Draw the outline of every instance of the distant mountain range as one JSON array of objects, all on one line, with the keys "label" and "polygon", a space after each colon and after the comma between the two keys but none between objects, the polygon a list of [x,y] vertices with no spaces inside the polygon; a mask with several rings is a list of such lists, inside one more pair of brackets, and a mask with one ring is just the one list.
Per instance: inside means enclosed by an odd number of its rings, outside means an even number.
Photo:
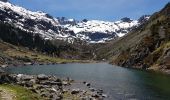
[{"label": "distant mountain range", "polygon": [[55,18],[48,14],[40,11],[34,12],[10,3],[3,0],[1,0],[0,3],[0,21],[13,25],[19,28],[24,31],[29,32],[36,34],[39,34],[43,39],[50,40],[62,40],[71,43],[78,39],[84,41],[88,43],[102,43],[112,39],[124,36],[126,34],[149,19],[149,16],[145,15],[138,19],[140,20],[133,20],[127,17],[123,18],[119,21],[112,22],[96,20],[89,20],[85,19],[81,21],[79,21],[72,19],[68,19],[64,17],[60,18]]}]

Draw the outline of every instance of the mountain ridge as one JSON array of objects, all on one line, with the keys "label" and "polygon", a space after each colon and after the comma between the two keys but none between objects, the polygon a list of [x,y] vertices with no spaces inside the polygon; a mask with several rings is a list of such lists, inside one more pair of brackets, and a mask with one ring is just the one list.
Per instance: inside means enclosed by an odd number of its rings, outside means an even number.
[{"label": "mountain ridge", "polygon": [[[46,39],[55,40],[54,39],[66,41],[70,43],[72,43],[77,39],[79,39],[88,43],[102,43],[109,40],[125,35],[135,27],[137,27],[140,23],[139,24],[137,20],[132,20],[127,18],[122,21],[111,22],[94,20],[90,20],[86,22],[81,21],[77,21],[73,19],[64,19],[64,17],[60,19],[59,18],[55,18],[48,14],[43,12],[37,11],[39,12],[33,12],[24,8],[14,5],[8,2],[1,2],[0,0],[0,13],[1,21],[13,24],[17,27],[25,31],[28,31],[36,34],[40,34],[42,38]],[[129,23],[128,21],[124,20],[129,20]],[[148,19],[147,16],[146,19]]]},{"label": "mountain ridge", "polygon": [[107,45],[103,47],[98,49],[98,59],[109,59],[112,64],[114,64],[125,67],[132,68],[145,69],[161,71],[168,73],[170,72],[169,61],[170,56],[169,53],[170,44],[169,46],[170,36],[170,4],[168,3],[163,9],[158,12],[154,13],[147,22],[137,28],[136,30],[129,33],[125,36],[115,41],[112,41]]}]

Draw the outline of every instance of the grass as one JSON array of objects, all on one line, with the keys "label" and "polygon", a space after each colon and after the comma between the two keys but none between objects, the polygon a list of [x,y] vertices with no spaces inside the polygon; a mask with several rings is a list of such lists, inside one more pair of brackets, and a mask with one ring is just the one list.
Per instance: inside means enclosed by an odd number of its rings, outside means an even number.
[{"label": "grass", "polygon": [[15,95],[15,96],[14,100],[45,100],[45,99],[34,93],[27,89],[17,85],[1,84],[3,85],[0,85],[0,89],[3,89],[14,95]]},{"label": "grass", "polygon": [[63,94],[63,99],[66,100],[80,100],[80,96],[76,95],[73,95],[69,92],[67,92]]},{"label": "grass", "polygon": [[49,56],[45,54],[43,54],[39,52],[33,51],[23,47],[17,46],[12,45],[4,42],[0,42],[0,56],[2,56],[16,59],[21,60],[27,62],[36,61],[38,62],[49,63],[47,62],[52,63],[66,63],[77,62],[81,62],[80,60],[66,59],[64,59],[56,57]]}]

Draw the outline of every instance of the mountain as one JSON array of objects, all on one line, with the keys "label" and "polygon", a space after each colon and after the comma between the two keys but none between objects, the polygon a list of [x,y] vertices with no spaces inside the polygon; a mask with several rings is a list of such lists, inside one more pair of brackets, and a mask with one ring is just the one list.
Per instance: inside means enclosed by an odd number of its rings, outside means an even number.
[{"label": "mountain", "polygon": [[[150,16],[148,15],[145,15],[138,19],[140,20],[133,20],[129,18],[126,17],[121,19],[120,21],[111,22],[107,21],[95,20],[89,20],[85,19],[81,21],[77,21],[73,19],[68,19],[68,21],[65,17],[64,19],[62,22],[62,26],[70,31],[73,31],[76,35],[78,37],[84,40],[85,40],[90,43],[103,43],[109,40],[115,39],[123,36],[129,32],[136,28],[148,20]],[[65,19],[65,21],[66,24],[63,24],[63,22]]]},{"label": "mountain", "polygon": [[121,37],[130,31],[132,28],[133,27],[137,26],[139,24],[138,21],[134,21],[129,19],[131,21],[124,21],[123,19],[120,21],[112,22],[96,20],[90,20],[77,22],[76,24],[70,24],[62,25],[69,30],[74,32],[77,36],[77,37],[82,38],[87,41],[91,43],[96,43],[105,42],[105,40],[109,40],[119,37]]},{"label": "mountain", "polygon": [[145,69],[150,69],[162,71],[166,72],[170,72],[170,61],[169,63],[170,57],[170,3],[168,3],[162,10],[153,14],[147,22],[141,25],[136,29],[132,31],[123,37],[114,41],[112,41],[106,45],[105,45],[98,49],[97,54],[97,59],[109,59],[112,64],[115,64],[120,66],[127,67]]},{"label": "mountain", "polygon": [[4,2],[8,2],[8,0],[0,0],[0,1]]},{"label": "mountain", "polygon": [[[6,2],[1,2],[5,0],[1,0],[0,2],[0,21],[14,25],[14,26],[19,28],[24,31],[30,32],[36,34],[38,34],[43,38],[47,40],[62,40],[71,43],[75,42],[76,40],[80,40],[84,41],[88,43],[99,43],[107,41],[124,35],[133,29],[141,24],[140,21],[136,20],[132,20],[129,18],[123,18],[119,21],[113,22],[104,21],[96,20],[88,20],[78,21],[74,19],[68,19],[64,17],[60,18],[55,18],[48,14],[40,11],[34,12],[10,3],[5,1]],[[143,18],[147,20],[150,17],[145,17]]]}]

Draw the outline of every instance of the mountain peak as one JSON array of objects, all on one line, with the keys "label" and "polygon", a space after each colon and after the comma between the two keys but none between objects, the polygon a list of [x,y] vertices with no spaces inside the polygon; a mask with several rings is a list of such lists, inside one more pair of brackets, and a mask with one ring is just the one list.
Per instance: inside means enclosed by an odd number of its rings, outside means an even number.
[{"label": "mountain peak", "polygon": [[142,24],[143,23],[144,23],[149,19],[151,15],[145,15],[141,16],[138,20],[138,22]]},{"label": "mountain peak", "polygon": [[8,0],[0,0],[0,1],[4,2],[8,2]]},{"label": "mountain peak", "polygon": [[165,15],[170,15],[170,2],[168,2],[165,7],[161,10],[161,13]]},{"label": "mountain peak", "polygon": [[125,17],[120,20],[123,22],[132,22],[134,20],[129,19],[131,18]]}]

